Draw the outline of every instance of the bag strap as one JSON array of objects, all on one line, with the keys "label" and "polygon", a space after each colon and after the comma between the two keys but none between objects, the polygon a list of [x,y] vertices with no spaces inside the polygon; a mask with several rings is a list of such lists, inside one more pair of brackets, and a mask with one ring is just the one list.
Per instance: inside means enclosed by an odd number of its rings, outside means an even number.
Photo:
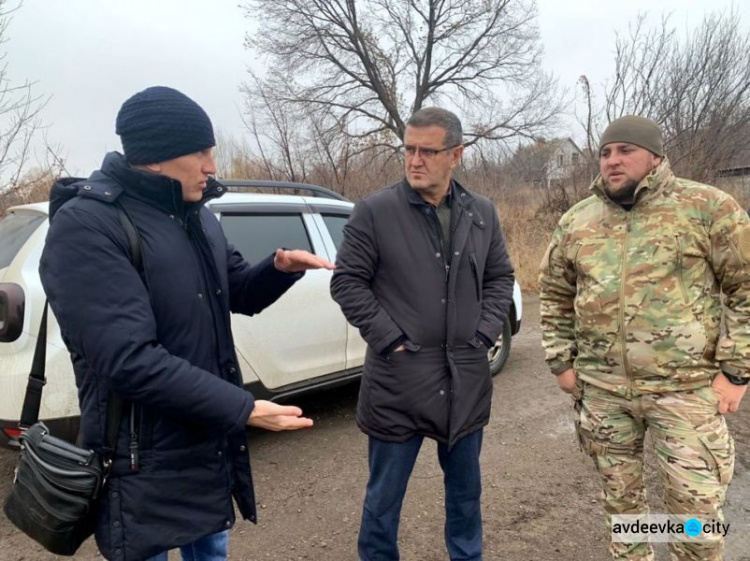
[{"label": "bag strap", "polygon": [[23,404],[19,428],[25,430],[37,422],[41,401],[43,388],[46,383],[45,373],[47,331],[48,301],[45,300],[42,317],[40,325],[25,396]]},{"label": "bag strap", "polygon": [[145,277],[145,272],[143,264],[142,251],[140,237],[130,216],[126,209],[121,204],[117,203],[118,217],[128,239],[131,252],[131,262],[138,272]]},{"label": "bag strap", "polygon": [[[46,384],[45,372],[46,367],[47,324],[49,303],[45,301],[25,396],[23,404],[19,428],[24,430],[30,427],[38,421],[43,389]],[[107,404],[106,435],[105,457],[109,460],[114,454],[124,406],[124,399],[111,392]],[[128,239],[131,251],[131,262],[145,281],[145,276],[140,238],[133,222],[126,210],[120,204],[116,204],[119,219]]]}]

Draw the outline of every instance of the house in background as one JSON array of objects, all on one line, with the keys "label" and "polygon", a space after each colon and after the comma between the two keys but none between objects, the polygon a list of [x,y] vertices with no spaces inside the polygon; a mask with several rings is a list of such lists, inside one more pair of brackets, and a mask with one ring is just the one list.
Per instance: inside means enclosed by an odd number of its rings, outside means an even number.
[{"label": "house in background", "polygon": [[542,139],[531,145],[520,147],[513,155],[508,162],[509,170],[517,174],[522,182],[549,188],[562,182],[571,177],[587,165],[587,160],[584,153],[571,138],[560,138],[547,141]]}]

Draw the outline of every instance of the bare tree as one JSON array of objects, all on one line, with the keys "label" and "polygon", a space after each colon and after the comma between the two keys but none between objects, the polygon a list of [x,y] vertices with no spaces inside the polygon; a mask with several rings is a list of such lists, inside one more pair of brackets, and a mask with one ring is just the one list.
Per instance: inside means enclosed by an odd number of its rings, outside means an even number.
[{"label": "bare tree", "polygon": [[646,16],[641,16],[631,28],[628,36],[618,38],[615,57],[616,69],[615,78],[605,89],[604,113],[608,122],[625,114],[636,114],[653,118],[661,125],[665,138],[665,149],[675,169],[680,173],[699,180],[709,180],[719,169],[732,165],[737,156],[750,149],[750,33],[742,26],[737,13],[708,14],[698,28],[682,40],[670,24],[668,17],[662,18],[660,27],[648,28]]},{"label": "bare tree", "polygon": [[[10,204],[17,204],[46,197],[53,176],[60,169],[61,161],[57,154],[51,154],[52,150],[48,147],[45,157],[52,155],[54,159],[43,162],[32,162],[32,140],[42,132],[40,116],[48,100],[34,93],[33,84],[27,81],[19,84],[12,81],[8,69],[7,53],[0,50],[0,215]],[[20,8],[20,4],[10,8],[5,0],[0,0],[0,46],[7,41],[7,33],[11,14]]]},{"label": "bare tree", "polygon": [[541,51],[534,0],[251,0],[245,6],[248,15],[258,21],[258,34],[247,36],[246,44],[269,57],[269,70],[263,78],[255,76],[245,88],[249,98],[272,93],[275,108],[288,113],[291,106],[304,107],[307,118],[319,111],[337,123],[334,128],[356,142],[364,140],[363,150],[379,145],[392,148],[403,135],[408,116],[428,103],[447,105],[462,113],[467,131],[467,145],[482,139],[505,140],[515,137],[533,138],[545,132],[559,112],[555,81],[540,70]]}]

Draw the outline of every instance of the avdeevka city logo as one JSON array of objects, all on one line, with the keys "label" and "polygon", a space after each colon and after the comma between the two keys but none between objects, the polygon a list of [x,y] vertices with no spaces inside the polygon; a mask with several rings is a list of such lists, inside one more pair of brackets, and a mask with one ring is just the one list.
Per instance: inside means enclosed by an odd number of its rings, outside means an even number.
[{"label": "avdeevka city logo", "polygon": [[611,522],[612,541],[625,543],[691,541],[713,541],[726,537],[731,524],[711,519],[705,521],[693,516],[683,515],[643,514],[645,515],[613,515]]},{"label": "avdeevka city logo", "polygon": [[703,532],[703,524],[696,518],[691,518],[685,522],[684,527],[684,533],[691,537],[696,537]]}]

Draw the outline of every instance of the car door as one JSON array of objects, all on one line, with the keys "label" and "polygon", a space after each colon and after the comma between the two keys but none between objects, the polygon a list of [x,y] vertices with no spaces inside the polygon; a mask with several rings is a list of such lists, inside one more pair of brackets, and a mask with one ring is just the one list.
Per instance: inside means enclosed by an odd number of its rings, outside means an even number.
[{"label": "car door", "polygon": [[[316,216],[324,241],[328,247],[331,260],[335,262],[336,253],[343,240],[343,230],[349,218],[351,209],[341,208],[319,204],[314,208],[319,212]],[[366,344],[359,334],[359,330],[348,323],[340,311],[341,317],[346,324],[347,329],[346,342],[346,369],[353,369],[361,367],[364,363]]]},{"label": "car door", "polygon": [[[346,361],[346,324],[329,293],[331,272],[326,270],[311,270],[274,304],[254,317],[237,314],[232,315],[232,325],[236,348],[251,367],[263,385],[268,389],[277,390],[344,370]],[[281,204],[244,205],[233,207],[219,206],[219,218],[228,239],[249,262],[254,263],[270,255],[278,248],[303,249],[328,258],[321,236],[304,204],[297,205]]]}]

